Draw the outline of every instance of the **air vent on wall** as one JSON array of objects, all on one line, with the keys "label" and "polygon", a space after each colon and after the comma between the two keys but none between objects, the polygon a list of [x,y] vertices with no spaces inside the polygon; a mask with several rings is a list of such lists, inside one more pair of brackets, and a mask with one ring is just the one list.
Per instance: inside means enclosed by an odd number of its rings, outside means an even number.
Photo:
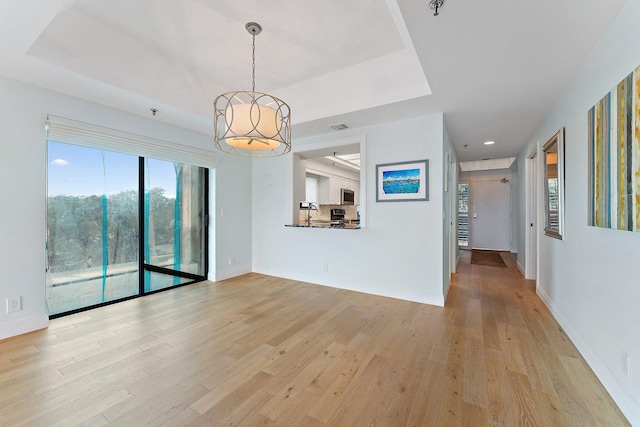
[{"label": "air vent on wall", "polygon": [[340,124],[335,124],[330,126],[333,130],[338,131],[348,129],[348,127],[347,125],[343,123],[338,123]]}]

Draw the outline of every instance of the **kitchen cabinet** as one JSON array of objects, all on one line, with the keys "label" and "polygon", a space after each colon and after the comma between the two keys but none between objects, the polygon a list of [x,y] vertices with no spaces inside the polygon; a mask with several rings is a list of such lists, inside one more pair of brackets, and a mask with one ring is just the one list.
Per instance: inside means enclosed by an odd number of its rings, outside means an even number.
[{"label": "kitchen cabinet", "polygon": [[339,205],[341,202],[341,189],[346,188],[355,191],[355,204],[359,204],[360,197],[359,192],[359,183],[360,182],[337,176],[327,177],[320,176],[318,183],[318,204],[332,204]]},{"label": "kitchen cabinet", "polygon": [[333,176],[330,180],[330,204],[340,204],[341,196],[340,190],[342,184],[343,178],[337,177],[333,178]]},{"label": "kitchen cabinet", "polygon": [[328,177],[320,176],[318,184],[318,195],[317,199],[318,204],[330,204],[330,198],[331,200],[330,191],[330,178]]}]

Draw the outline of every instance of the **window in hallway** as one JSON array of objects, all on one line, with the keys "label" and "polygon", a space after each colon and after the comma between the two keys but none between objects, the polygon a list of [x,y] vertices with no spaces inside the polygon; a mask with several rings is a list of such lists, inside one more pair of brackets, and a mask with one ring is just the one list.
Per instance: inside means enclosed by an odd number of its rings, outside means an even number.
[{"label": "window in hallway", "polygon": [[469,245],[469,183],[460,183],[458,186],[458,243],[460,247],[468,247]]}]

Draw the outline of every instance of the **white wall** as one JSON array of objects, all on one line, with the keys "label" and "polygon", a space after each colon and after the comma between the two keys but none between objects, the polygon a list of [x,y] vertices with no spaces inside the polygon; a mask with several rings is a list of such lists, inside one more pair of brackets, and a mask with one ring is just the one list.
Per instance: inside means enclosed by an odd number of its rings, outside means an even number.
[{"label": "white wall", "polygon": [[[253,159],[253,270],[260,273],[420,302],[443,305],[442,228],[443,218],[442,190],[443,117],[439,114],[419,118],[357,129],[351,129],[318,137],[294,140],[292,144],[301,145],[366,134],[367,199],[367,228],[360,230],[296,228],[284,226],[288,219],[287,211],[291,195],[292,155],[269,159]],[[375,164],[424,159],[429,159],[430,201],[424,202],[375,203]],[[323,270],[326,263],[329,271]]]},{"label": "white wall", "polygon": [[[223,153],[219,153],[217,165],[215,170],[216,180],[216,185],[212,187],[210,193],[215,196],[215,207],[210,206],[210,215],[215,218],[215,245],[210,245],[210,251],[215,251],[214,260],[215,269],[210,266],[210,280],[218,281],[244,274],[251,272],[252,258],[252,247],[251,243],[252,235],[251,204],[252,182],[251,177],[252,171],[250,158]],[[208,143],[212,144],[212,137],[206,136]]]},{"label": "white wall", "polygon": [[[212,147],[211,137],[162,123],[156,120],[124,112],[13,80],[0,77],[0,157],[3,162],[0,172],[0,249],[0,339],[48,326],[48,318],[45,308],[45,254],[46,148],[44,126],[47,113],[134,133],[202,148]],[[221,156],[215,179],[222,186],[217,193],[217,203],[230,207],[232,215],[221,221],[218,227],[219,252],[216,258],[214,250],[210,255],[210,268],[214,271],[217,258],[223,258],[231,250],[239,260],[250,269],[251,262],[250,225],[250,161],[243,159],[229,159]],[[6,314],[5,298],[22,296],[23,310]],[[225,270],[222,265],[217,270]]]},{"label": "white wall", "polygon": [[[551,113],[537,130],[518,158],[521,165],[539,140],[543,145],[560,127],[565,127],[565,169],[566,184],[565,239],[559,240],[545,236],[539,231],[539,261],[538,292],[632,424],[640,424],[640,233],[614,230],[587,226],[588,194],[587,111],[636,67],[640,64],[640,0],[630,0],[556,103]],[[519,260],[524,266],[526,225],[525,214],[525,168],[520,169]],[[622,350],[630,353],[632,364],[632,379],[626,378],[622,370]]]},{"label": "white wall", "polygon": [[448,294],[451,282],[451,273],[456,272],[457,254],[458,245],[457,236],[457,185],[458,181],[457,160],[456,154],[449,140],[447,128],[443,125],[443,156],[442,160],[443,168],[443,180],[446,180],[447,186],[444,192],[444,181],[441,190],[443,197],[443,246],[442,250],[443,258],[443,291],[445,302]]}]

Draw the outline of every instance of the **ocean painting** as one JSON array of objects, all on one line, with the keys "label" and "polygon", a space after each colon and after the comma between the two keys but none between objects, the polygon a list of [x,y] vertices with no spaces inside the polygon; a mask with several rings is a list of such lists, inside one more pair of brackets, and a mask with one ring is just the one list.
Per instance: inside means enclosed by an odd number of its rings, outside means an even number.
[{"label": "ocean painting", "polygon": [[428,201],[429,173],[429,160],[425,160],[411,161],[376,165],[376,202],[418,201]]},{"label": "ocean painting", "polygon": [[386,194],[403,194],[418,193],[420,189],[420,169],[409,169],[407,170],[394,170],[383,172],[383,192]]}]

